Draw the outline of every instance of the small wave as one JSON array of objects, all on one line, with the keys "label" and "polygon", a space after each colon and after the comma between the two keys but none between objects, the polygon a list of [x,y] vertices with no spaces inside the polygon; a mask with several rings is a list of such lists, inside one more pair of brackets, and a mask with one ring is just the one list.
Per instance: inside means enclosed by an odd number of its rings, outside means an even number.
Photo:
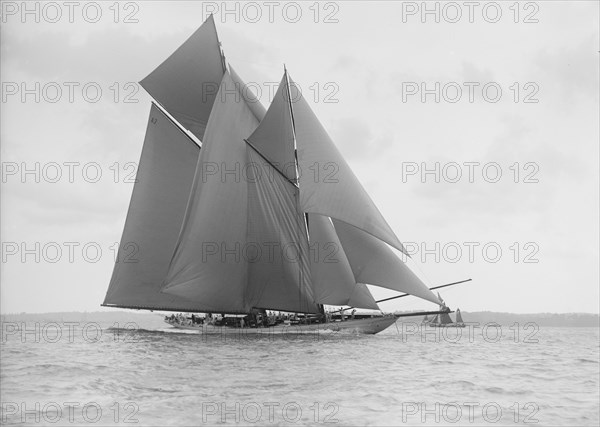
[{"label": "small wave", "polygon": [[490,393],[497,394],[502,394],[507,392],[502,388],[500,387],[486,387],[488,388],[484,388],[484,390]]}]

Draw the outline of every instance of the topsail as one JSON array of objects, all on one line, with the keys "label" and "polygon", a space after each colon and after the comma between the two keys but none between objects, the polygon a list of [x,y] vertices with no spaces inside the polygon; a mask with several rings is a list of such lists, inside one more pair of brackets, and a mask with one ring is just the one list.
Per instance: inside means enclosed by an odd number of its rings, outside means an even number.
[{"label": "topsail", "polygon": [[169,57],[150,74],[140,82],[143,88],[185,128],[192,132],[198,139],[203,140],[206,127],[225,69],[224,63],[212,14],[201,27]]}]

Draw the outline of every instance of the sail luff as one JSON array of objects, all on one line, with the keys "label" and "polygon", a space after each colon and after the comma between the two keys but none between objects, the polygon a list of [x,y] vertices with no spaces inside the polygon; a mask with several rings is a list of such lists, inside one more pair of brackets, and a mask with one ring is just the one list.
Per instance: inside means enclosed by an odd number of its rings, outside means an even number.
[{"label": "sail luff", "polygon": [[[285,87],[284,85],[285,93],[284,98],[287,98],[287,103],[289,114],[290,125],[293,143],[294,165],[294,181],[298,183],[298,189],[299,187],[298,172],[299,170],[297,152],[297,145],[293,110],[291,102],[291,95],[289,87],[289,79],[287,71],[284,64],[284,76],[281,83],[282,85],[285,80]],[[304,212],[301,208],[300,201],[300,193],[299,191],[295,193],[296,198],[296,217],[299,230],[308,242],[309,237],[307,225]],[[312,284],[312,290],[314,294],[314,285],[312,281],[307,282]],[[304,255],[301,247],[299,255],[301,257]],[[303,283],[301,276],[300,277],[300,283]],[[301,274],[302,269],[298,269]]]}]

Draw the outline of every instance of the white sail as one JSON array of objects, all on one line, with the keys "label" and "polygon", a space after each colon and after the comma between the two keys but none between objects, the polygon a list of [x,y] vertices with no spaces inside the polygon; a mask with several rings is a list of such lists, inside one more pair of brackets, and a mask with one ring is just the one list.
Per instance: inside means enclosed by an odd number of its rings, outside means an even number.
[{"label": "white sail", "polygon": [[236,88],[229,74],[225,72],[207,127],[202,149],[199,157],[187,212],[170,268],[162,291],[207,305],[205,311],[248,312],[251,307],[247,305],[244,297],[248,278],[247,262],[242,255],[243,246],[246,242],[247,226],[248,188],[246,180],[241,178],[242,168],[247,162],[245,137],[254,131],[258,123],[245,102],[236,101]]},{"label": "white sail", "polygon": [[254,147],[282,173],[289,179],[295,181],[296,179],[296,165],[294,153],[294,136],[290,105],[288,99],[288,93],[286,81],[287,77],[284,75],[283,79],[264,118],[258,127],[248,140]]},{"label": "white sail", "polygon": [[208,311],[237,312],[249,312],[253,307],[303,312],[317,312],[318,308],[313,298],[308,263],[308,240],[303,234],[297,207],[297,188],[268,165],[244,140],[257,126],[258,122],[245,101],[239,99],[234,80],[226,73],[221,84],[221,91],[217,98],[208,124],[202,151],[199,159],[187,213],[179,241],[163,291],[205,304]]},{"label": "white sail", "polygon": [[292,108],[295,128],[298,162],[300,173],[300,202],[304,211],[328,216],[351,224],[384,241],[408,255],[405,249],[356,177],[299,91],[292,90]]},{"label": "white sail", "polygon": [[366,285],[362,283],[357,283],[351,296],[348,303],[349,306],[374,310],[380,310],[378,305],[370,291]]},{"label": "white sail", "polygon": [[140,82],[146,91],[180,123],[197,137],[203,141],[206,127],[225,69],[212,14],[196,32],[195,32],[170,56],[151,73]]},{"label": "white sail", "polygon": [[299,171],[300,205],[303,211],[336,218],[358,227],[388,243],[408,255],[406,251],[343,158],[310,108],[285,72],[281,83],[264,119],[249,140],[254,145],[271,161],[285,168],[284,172],[290,179],[295,178],[294,160],[292,142],[295,134],[298,167]]},{"label": "white sail", "polygon": [[[290,90],[289,76],[285,75],[267,112],[235,71],[226,71],[212,15],[186,42],[140,83],[173,118],[202,141],[202,150],[158,108],[153,106],[139,169],[121,245],[120,258],[126,254],[128,241],[139,246],[138,263],[117,262],[104,304],[123,307],[208,312],[247,313],[254,308],[313,313],[319,312],[319,304],[343,305],[379,309],[366,284],[371,284],[411,294],[436,303],[440,302],[392,251],[388,244],[406,253],[404,248],[353,173],[306,102],[296,90]],[[327,246],[334,249],[333,258],[328,257]]]},{"label": "white sail", "polygon": [[439,292],[437,292],[437,295],[440,306],[445,306],[445,302],[441,296]]},{"label": "white sail", "polygon": [[309,214],[308,219],[311,251],[310,258],[310,265],[311,269],[316,301],[321,304],[336,305],[350,305],[361,308],[379,310],[377,304],[369,291],[364,284],[357,283],[343,248],[338,238],[329,218],[321,215]]},{"label": "white sail", "polygon": [[428,288],[385,243],[373,236],[345,222],[333,219],[334,226],[357,282],[370,284],[410,294],[438,304],[438,298]]},{"label": "white sail", "polygon": [[318,313],[318,309],[313,292],[309,262],[309,250],[303,214],[297,211],[298,189],[282,175],[263,160],[261,156],[251,147],[247,146],[250,165],[257,166],[249,169],[248,184],[247,245],[249,249],[248,283],[245,297],[249,306],[268,309],[274,309],[295,312],[307,312]]},{"label": "white sail", "polygon": [[117,258],[108,290],[103,304],[122,307],[170,310],[197,310],[201,307],[191,301],[176,296],[160,293],[160,287],[166,275],[177,240],[183,219],[200,150],[198,146],[174,124],[170,120],[154,103],[151,108],[149,120],[138,170]]},{"label": "white sail", "polygon": [[260,122],[265,117],[266,111],[264,107],[260,101],[252,91],[248,85],[244,82],[236,72],[233,67],[229,63],[229,68],[232,79],[238,88],[244,100],[256,118]]}]

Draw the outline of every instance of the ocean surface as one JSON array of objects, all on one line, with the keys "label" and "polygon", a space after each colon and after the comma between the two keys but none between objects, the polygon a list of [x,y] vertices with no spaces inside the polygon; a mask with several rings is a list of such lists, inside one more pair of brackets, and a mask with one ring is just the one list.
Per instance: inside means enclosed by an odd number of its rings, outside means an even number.
[{"label": "ocean surface", "polygon": [[375,336],[363,336],[322,333],[318,335],[205,336],[173,330],[156,317],[146,324],[114,324],[90,321],[69,323],[59,319],[36,322],[3,322],[0,373],[1,421],[3,425],[396,425],[599,425],[599,328],[539,328],[534,324],[478,327],[444,331],[421,327],[418,323],[400,323]]}]

